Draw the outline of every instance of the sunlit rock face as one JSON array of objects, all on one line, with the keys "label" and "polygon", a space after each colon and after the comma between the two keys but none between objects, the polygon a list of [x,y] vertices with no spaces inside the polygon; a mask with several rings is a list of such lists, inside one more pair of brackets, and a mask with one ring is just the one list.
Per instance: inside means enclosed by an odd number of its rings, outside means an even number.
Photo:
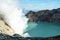
[{"label": "sunlit rock face", "polygon": [[11,35],[15,34],[14,31],[7,23],[0,19],[0,34],[4,34]]}]

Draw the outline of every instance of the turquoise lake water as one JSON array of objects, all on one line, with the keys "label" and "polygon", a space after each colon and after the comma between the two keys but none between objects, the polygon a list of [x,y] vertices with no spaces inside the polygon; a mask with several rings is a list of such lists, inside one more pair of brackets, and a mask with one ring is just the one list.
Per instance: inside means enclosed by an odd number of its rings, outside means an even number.
[{"label": "turquoise lake water", "polygon": [[52,23],[42,22],[37,23],[33,22],[29,22],[31,23],[28,23],[28,27],[26,28],[25,33],[30,33],[28,34],[32,37],[49,37],[56,36],[60,35],[60,24],[56,23]]}]

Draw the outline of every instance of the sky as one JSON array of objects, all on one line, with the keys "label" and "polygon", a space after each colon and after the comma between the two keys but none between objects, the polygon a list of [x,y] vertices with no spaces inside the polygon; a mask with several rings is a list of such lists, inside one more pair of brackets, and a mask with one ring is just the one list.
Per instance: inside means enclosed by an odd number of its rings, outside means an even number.
[{"label": "sky", "polygon": [[19,0],[19,2],[20,2],[23,9],[28,10],[38,10],[51,9],[55,9],[60,7],[60,0]]}]

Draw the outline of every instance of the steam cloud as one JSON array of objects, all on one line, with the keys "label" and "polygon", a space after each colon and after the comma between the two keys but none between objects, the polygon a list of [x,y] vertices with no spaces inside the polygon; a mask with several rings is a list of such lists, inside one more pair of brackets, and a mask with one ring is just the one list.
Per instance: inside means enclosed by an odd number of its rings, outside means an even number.
[{"label": "steam cloud", "polygon": [[0,14],[2,14],[5,21],[6,22],[14,29],[15,33],[22,35],[23,35],[23,33],[24,29],[28,26],[27,25],[28,18],[25,17],[23,12],[21,8],[19,8],[19,5],[18,0],[0,0]]}]

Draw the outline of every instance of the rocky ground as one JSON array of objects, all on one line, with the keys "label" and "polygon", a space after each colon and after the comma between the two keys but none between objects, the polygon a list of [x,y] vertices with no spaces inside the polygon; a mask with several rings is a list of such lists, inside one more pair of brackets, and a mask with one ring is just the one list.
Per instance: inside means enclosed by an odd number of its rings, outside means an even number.
[{"label": "rocky ground", "polygon": [[[4,34],[0,34],[0,40],[23,40],[23,39],[20,35],[16,34],[12,36]],[[16,37],[16,35],[17,35],[17,36]]]},{"label": "rocky ground", "polygon": [[52,37],[45,38],[37,37],[23,37],[17,34],[15,34],[12,36],[4,34],[0,34],[0,40],[60,40],[60,36]]}]

